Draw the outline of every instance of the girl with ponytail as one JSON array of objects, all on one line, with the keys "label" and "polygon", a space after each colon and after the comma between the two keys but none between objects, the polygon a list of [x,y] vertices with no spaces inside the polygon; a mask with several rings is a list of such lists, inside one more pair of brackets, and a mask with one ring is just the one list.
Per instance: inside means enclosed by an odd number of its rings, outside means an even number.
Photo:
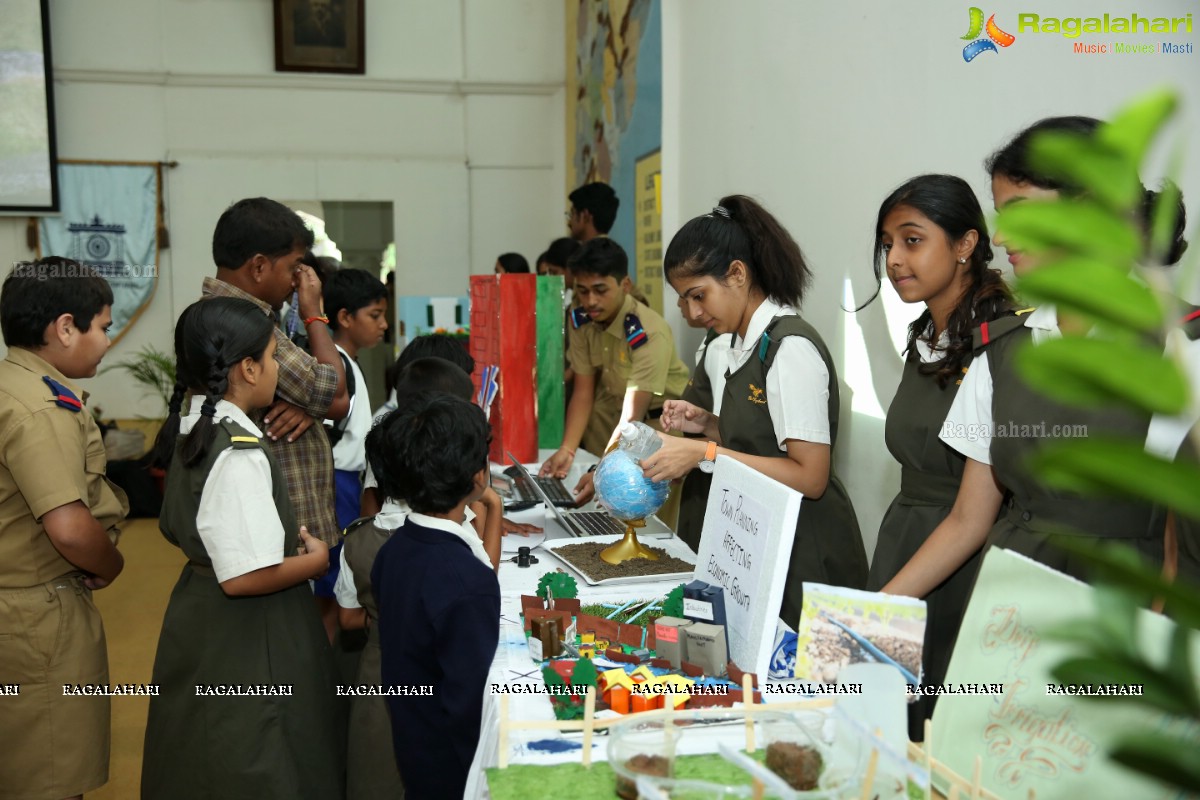
[{"label": "girl with ponytail", "polygon": [[[925,304],[925,311],[910,325],[901,382],[888,411],[885,429],[886,447],[902,468],[901,488],[883,518],[866,588],[877,591],[902,568],[952,509],[967,459],[936,440],[951,404],[972,362],[974,330],[981,324],[1012,313],[1011,297],[999,271],[989,267],[993,256],[983,212],[973,191],[963,179],[947,175],[923,175],[907,181],[883,200],[875,225],[874,274],[880,285],[884,272],[902,301]],[[926,597],[927,611],[922,682],[933,686],[942,683],[978,566],[976,554]],[[931,716],[936,696],[909,704],[910,739],[921,740],[924,720]]]},{"label": "girl with ponytail", "polygon": [[[662,418],[663,430],[676,430],[702,438],[663,437],[662,448],[642,462],[646,476],[657,481],[687,476],[678,534],[694,548],[698,548],[707,496],[706,477],[717,454],[729,456],[806,495],[791,551],[781,615],[793,628],[799,621],[803,581],[863,588],[867,574],[866,556],[852,503],[831,465],[838,424],[839,384],[834,362],[821,336],[797,313],[812,277],[798,244],[773,216],[748,196],[725,196],[711,213],[689,220],[671,241],[664,259],[665,277],[681,298],[684,316],[720,334],[732,333],[719,416],[713,413],[712,391],[690,394],[701,402],[665,401]],[[696,368],[696,376],[705,374],[707,351]]]},{"label": "girl with ponytail", "polygon": [[[948,578],[984,546],[1001,546],[1086,582],[1092,577],[1089,564],[1062,545],[1084,541],[1122,543],[1138,551],[1146,562],[1158,567],[1163,562],[1165,514],[1151,504],[1118,496],[1087,496],[1050,487],[1027,467],[1030,457],[1045,444],[1044,437],[1089,436],[1146,439],[1149,451],[1160,449],[1148,438],[1151,416],[1116,406],[1086,408],[1061,404],[1027,383],[1015,363],[1020,347],[1036,346],[1067,333],[1089,334],[1081,320],[1047,303],[983,325],[974,334],[975,357],[949,410],[940,440],[967,459],[953,510],[882,590],[922,598]],[[1080,196],[1082,189],[1039,170],[1030,160],[1029,144],[1040,132],[1051,131],[1093,136],[1103,124],[1092,117],[1047,117],[1028,127],[986,161],[997,211],[1013,203]],[[999,230],[992,241],[1007,251],[1009,261],[1018,277],[1040,267],[1039,261],[1012,244]],[[1180,197],[1175,236],[1161,261],[1171,264],[1184,253],[1184,209]],[[1157,199],[1157,193],[1144,191],[1143,228]]]},{"label": "girl with ponytail", "polygon": [[[159,529],[189,558],[171,595],[159,639],[152,680],[161,690],[150,702],[142,772],[142,797],[203,798],[219,796],[341,796],[341,774],[336,737],[333,663],[308,582],[328,569],[328,546],[297,526],[284,479],[250,414],[271,405],[277,384],[276,339],[270,318],[253,302],[231,298],[212,298],[187,307],[174,331],[178,382],[170,402],[170,415],[155,445],[155,456],[168,469]],[[192,394],[187,415],[182,415],[185,393]]]}]

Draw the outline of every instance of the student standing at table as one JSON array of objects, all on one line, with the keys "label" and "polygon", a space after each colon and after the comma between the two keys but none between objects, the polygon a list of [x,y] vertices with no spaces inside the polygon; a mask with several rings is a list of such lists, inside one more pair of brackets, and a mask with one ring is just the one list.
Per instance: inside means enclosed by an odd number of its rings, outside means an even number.
[{"label": "student standing at table", "polygon": [[[1079,321],[1048,304],[982,325],[975,335],[977,354],[948,414],[941,440],[968,458],[953,510],[883,591],[923,598],[986,544],[1013,550],[1081,580],[1088,579],[1089,566],[1077,556],[1055,546],[1060,542],[1082,538],[1124,543],[1136,549],[1149,563],[1160,564],[1163,558],[1163,515],[1147,502],[1112,496],[1081,495],[1049,487],[1025,466],[1028,457],[1045,443],[1042,439],[991,435],[1000,426],[1014,430],[1086,431],[1088,436],[1146,437],[1151,417],[1119,407],[1083,408],[1058,403],[1027,384],[1016,370],[1015,353],[1024,342],[1036,346],[1062,335],[1062,330],[1087,333]],[[1044,130],[1092,135],[1100,121],[1080,116],[1044,119],[1025,130],[987,161],[997,211],[1013,203],[1078,195],[1078,188],[1036,171],[1027,160],[1030,140]],[[1000,231],[993,241],[1006,249],[1017,276],[1038,268],[1037,260],[1006,242]],[[1180,213],[1175,239],[1165,263],[1177,261],[1187,243],[1182,239],[1183,218]],[[1145,190],[1144,215],[1153,207],[1158,193]]]},{"label": "student standing at table", "polygon": [[[673,335],[663,317],[625,291],[629,261],[623,249],[611,239],[604,237],[591,239],[571,258],[569,267],[580,306],[571,312],[569,356],[575,379],[561,447],[542,465],[541,474],[565,477],[580,446],[599,456],[617,438],[619,426],[626,421],[658,420],[665,400],[680,397],[688,379],[688,370],[676,352]],[[585,476],[577,490],[590,493],[589,476]]]},{"label": "student standing at table", "polygon": [[499,639],[500,595],[496,573],[476,553],[477,535],[464,525],[466,507],[489,491],[488,444],[491,432],[483,411],[475,404],[444,393],[431,393],[401,407],[386,419],[381,435],[386,442],[373,459],[383,496],[406,502],[411,510],[404,523],[378,551],[370,578],[378,608],[382,685],[411,688],[412,694],[388,697],[396,762],[409,800],[445,800],[462,797],[479,738],[485,686]]},{"label": "student standing at table", "polygon": [[[664,436],[662,448],[642,463],[647,477],[656,480],[677,479],[697,469],[710,473],[717,454],[727,455],[804,494],[788,569],[781,614],[786,623],[796,627],[800,616],[803,580],[861,588],[867,577],[867,559],[851,501],[832,467],[832,450],[836,441],[839,407],[838,379],[833,360],[820,335],[797,312],[812,275],[795,240],[768,211],[747,196],[726,196],[711,213],[690,220],[672,239],[664,260],[665,278],[684,300],[690,317],[720,333],[732,333],[720,414],[682,400],[664,404],[663,429],[703,435],[699,440]],[[679,533],[694,549],[698,547],[701,530],[695,523]]]},{"label": "student standing at table", "polygon": [[[888,196],[879,209],[875,230],[874,273],[878,282],[885,271],[898,296],[907,303],[924,302],[926,309],[909,327],[902,379],[888,412],[885,429],[885,445],[901,466],[901,487],[882,520],[866,588],[876,591],[898,572],[953,508],[966,458],[937,439],[953,399],[972,363],[972,334],[977,325],[1012,311],[1011,297],[999,270],[988,268],[993,256],[982,209],[973,191],[963,179],[947,175],[923,175],[907,181]],[[936,685],[942,682],[980,560],[976,554],[927,596],[927,616],[923,654],[923,684]],[[931,716],[936,697],[924,697],[909,705],[911,738],[920,741],[924,720]]]}]

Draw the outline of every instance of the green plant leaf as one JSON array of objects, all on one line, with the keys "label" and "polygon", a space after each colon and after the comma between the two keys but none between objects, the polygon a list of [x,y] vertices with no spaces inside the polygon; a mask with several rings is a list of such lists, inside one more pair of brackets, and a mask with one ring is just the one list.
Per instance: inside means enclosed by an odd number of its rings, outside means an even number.
[{"label": "green plant leaf", "polygon": [[1164,597],[1170,614],[1181,625],[1200,630],[1200,587],[1184,582],[1167,582],[1162,576],[1160,567],[1149,563],[1132,548],[1122,544],[1099,544],[1091,539],[1064,537],[1058,541],[1058,547],[1087,562],[1091,567],[1094,578],[1093,583],[1111,583],[1142,594],[1147,597]]},{"label": "green plant leaf", "polygon": [[1043,394],[1068,404],[1079,406],[1097,406],[1117,401],[1152,413],[1175,414],[1185,409],[1189,398],[1188,384],[1176,364],[1159,353],[1134,342],[1070,336],[1022,348],[1015,357],[1018,374]]},{"label": "green plant leaf", "polygon": [[1184,462],[1170,463],[1145,452],[1143,442],[1106,437],[1094,436],[1054,443],[1034,453],[1028,464],[1042,480],[1055,487],[1084,494],[1114,494],[1146,500],[1173,509],[1178,513],[1200,518],[1200,467]]},{"label": "green plant leaf", "polygon": [[1164,87],[1143,94],[1123,107],[1110,117],[1109,122],[1098,129],[1097,138],[1106,145],[1124,154],[1132,163],[1141,164],[1150,146],[1160,130],[1174,114],[1178,106],[1178,96],[1174,90]]},{"label": "green plant leaf", "polygon": [[1176,239],[1176,226],[1179,214],[1181,191],[1176,182],[1168,180],[1156,198],[1152,211],[1151,226],[1151,252],[1155,263],[1164,263],[1167,255]]},{"label": "green plant leaf", "polygon": [[1123,695],[1081,696],[1086,700],[1101,700],[1105,702],[1124,701],[1152,707],[1173,714],[1179,713],[1176,686],[1147,664],[1139,660],[1127,657],[1121,658],[1084,656],[1066,659],[1053,667],[1050,672],[1057,682],[1068,684],[1105,686],[1112,685],[1141,685],[1143,695]]},{"label": "green plant leaf", "polygon": [[1096,624],[1095,618],[1090,617],[1075,619],[1048,627],[1043,632],[1044,638],[1066,643],[1079,645],[1087,649],[1089,653],[1098,656],[1107,656],[1113,653],[1113,644],[1107,632],[1100,626]]},{"label": "green plant leaf", "polygon": [[1200,720],[1200,689],[1197,685],[1197,678],[1194,674],[1191,656],[1191,638],[1192,630],[1182,625],[1176,625],[1171,638],[1165,669],[1165,674],[1180,688],[1179,705],[1190,715]]},{"label": "green plant leaf", "polygon": [[1191,793],[1200,792],[1200,759],[1196,758],[1197,743],[1194,737],[1176,736],[1167,733],[1147,731],[1122,738],[1109,754],[1113,760],[1139,773],[1156,778]]},{"label": "green plant leaf", "polygon": [[1015,290],[1021,297],[1033,301],[1051,302],[1064,309],[1077,312],[1140,332],[1156,330],[1162,323],[1164,315],[1162,308],[1151,290],[1131,276],[1127,270],[1115,267],[1111,263],[1087,258],[1069,257],[1045,264],[1018,279]]},{"label": "green plant leaf", "polygon": [[1059,250],[1088,256],[1128,268],[1140,255],[1143,246],[1140,234],[1124,217],[1114,214],[1094,201],[1077,199],[1061,199],[1049,201],[1028,201],[1012,204],[1001,210],[996,221],[997,233],[1018,248],[1036,253],[1052,253]]},{"label": "green plant leaf", "polygon": [[1114,149],[1095,138],[1069,132],[1047,131],[1034,137],[1030,144],[1029,156],[1033,168],[1053,177],[1057,177],[1081,189],[1083,193],[1095,198],[1113,210],[1125,213],[1136,207],[1142,198],[1142,186],[1138,172],[1138,162],[1119,150]]}]

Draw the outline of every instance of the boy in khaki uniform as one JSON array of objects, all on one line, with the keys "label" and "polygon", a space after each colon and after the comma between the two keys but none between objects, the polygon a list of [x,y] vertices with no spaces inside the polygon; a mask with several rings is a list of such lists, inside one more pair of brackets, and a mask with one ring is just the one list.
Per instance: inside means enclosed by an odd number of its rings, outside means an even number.
[{"label": "boy in khaki uniform", "polygon": [[[569,334],[569,359],[576,376],[574,390],[568,407],[562,447],[542,465],[542,475],[565,476],[580,445],[599,456],[618,436],[618,426],[626,421],[658,420],[664,399],[679,399],[689,379],[689,371],[677,354],[671,330],[663,317],[627,292],[628,257],[615,241],[602,237],[589,240],[568,262],[580,306],[572,311]],[[582,500],[591,495],[586,476],[577,489]]]},{"label": "boy in khaki uniform", "polygon": [[107,348],[113,296],[108,283],[89,268],[67,259],[53,257],[16,265],[0,289],[0,324],[8,351],[0,373],[0,685],[16,685],[20,694],[0,696],[0,800],[64,800],[101,786],[107,781],[110,737],[109,699],[102,695],[69,696],[63,686],[107,687],[109,679],[104,629],[90,592],[110,584],[122,570],[123,560],[115,545],[118,524],[129,511],[124,493],[105,479],[105,451],[99,428],[82,404],[86,397],[72,381],[93,376]]}]

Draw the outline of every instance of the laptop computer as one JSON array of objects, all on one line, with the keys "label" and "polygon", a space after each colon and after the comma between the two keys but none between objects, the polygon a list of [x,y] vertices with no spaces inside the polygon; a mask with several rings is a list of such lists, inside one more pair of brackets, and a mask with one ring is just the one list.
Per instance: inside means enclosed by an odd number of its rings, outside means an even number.
[{"label": "laptop computer", "polygon": [[505,507],[510,509],[531,507],[543,501],[543,496],[538,494],[533,487],[535,483],[556,507],[573,508],[576,504],[575,498],[560,479],[552,477],[544,477],[523,473],[515,467],[510,466],[503,471],[503,476],[507,478],[508,490]]},{"label": "laptop computer", "polygon": [[[554,515],[560,525],[573,537],[587,537],[601,535],[625,535],[626,525],[605,511],[562,510],[549,500],[537,482],[531,479],[530,482],[535,491],[541,494],[542,500]],[[674,532],[664,523],[656,517],[652,516],[645,520],[647,526],[637,529],[638,536],[648,538],[668,538],[674,536]],[[519,473],[531,478],[530,473],[511,453],[506,453]]]}]

